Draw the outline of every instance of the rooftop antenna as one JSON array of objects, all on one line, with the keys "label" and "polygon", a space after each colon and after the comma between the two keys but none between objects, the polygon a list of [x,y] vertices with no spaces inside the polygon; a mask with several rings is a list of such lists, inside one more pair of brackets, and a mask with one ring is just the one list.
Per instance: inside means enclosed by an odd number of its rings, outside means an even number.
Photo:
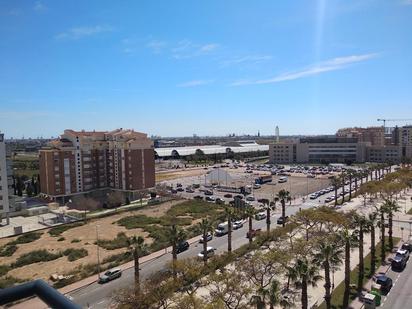
[{"label": "rooftop antenna", "polygon": [[275,131],[276,138],[276,142],[279,143],[280,138],[279,137],[279,128],[277,125]]}]

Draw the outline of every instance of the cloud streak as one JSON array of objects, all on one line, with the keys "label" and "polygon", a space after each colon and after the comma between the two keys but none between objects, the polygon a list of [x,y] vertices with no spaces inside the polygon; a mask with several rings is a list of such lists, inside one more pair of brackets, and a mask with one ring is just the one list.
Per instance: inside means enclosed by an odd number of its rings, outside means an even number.
[{"label": "cloud streak", "polygon": [[377,57],[379,55],[376,53],[372,53],[370,54],[358,55],[354,55],[342,57],[335,58],[325,61],[319,63],[296,71],[284,73],[271,78],[266,79],[252,80],[242,80],[233,82],[230,86],[236,86],[258,84],[268,84],[299,79],[311,76],[313,76],[332,71],[341,70],[346,68],[351,65],[369,60]]},{"label": "cloud streak", "polygon": [[176,47],[172,48],[171,51],[173,58],[178,59],[182,59],[189,58],[206,55],[211,53],[215,51],[215,50],[219,48],[219,45],[215,43],[209,43],[201,45],[200,44],[196,44],[189,40],[183,40],[178,43]]},{"label": "cloud streak", "polygon": [[185,88],[190,87],[195,87],[210,84],[214,82],[213,80],[191,80],[193,81],[188,81],[177,85],[177,87],[181,87]]},{"label": "cloud streak", "polygon": [[55,36],[56,39],[61,40],[68,39],[75,40],[96,35],[101,33],[108,32],[112,31],[112,28],[107,26],[95,25],[97,26],[76,27],[70,29],[65,32],[60,33]]}]

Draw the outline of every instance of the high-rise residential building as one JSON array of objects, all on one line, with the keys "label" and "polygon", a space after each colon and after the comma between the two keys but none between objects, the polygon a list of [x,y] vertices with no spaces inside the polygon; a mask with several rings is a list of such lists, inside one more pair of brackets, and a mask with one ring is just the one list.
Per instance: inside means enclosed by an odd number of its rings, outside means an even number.
[{"label": "high-rise residential building", "polygon": [[385,133],[383,127],[369,127],[365,128],[357,127],[347,128],[339,129],[336,134],[337,137],[356,138],[360,142],[369,142],[373,146],[385,146]]},{"label": "high-rise residential building", "polygon": [[145,134],[129,130],[118,129],[110,132],[83,131],[65,130],[59,139],[50,143],[49,147],[40,150],[40,181],[42,193],[54,198],[89,192],[97,189],[108,188],[127,192],[143,190],[155,186],[155,175],[153,142]]},{"label": "high-rise residential building", "polygon": [[0,134],[0,219],[6,218],[8,225],[9,221],[9,209],[8,188],[8,178],[6,158],[6,147],[4,138],[4,134]]}]

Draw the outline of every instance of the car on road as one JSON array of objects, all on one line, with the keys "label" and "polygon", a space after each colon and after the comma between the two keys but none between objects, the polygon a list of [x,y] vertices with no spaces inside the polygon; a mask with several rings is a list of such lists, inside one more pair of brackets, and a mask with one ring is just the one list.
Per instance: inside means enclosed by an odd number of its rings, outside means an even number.
[{"label": "car on road", "polygon": [[226,198],[232,198],[233,195],[228,193],[223,196]]},{"label": "car on road", "polygon": [[206,196],[205,200],[211,202],[215,202],[216,200],[217,199],[213,196]]},{"label": "car on road", "polygon": [[225,201],[222,199],[218,197],[217,199],[216,197],[215,203],[221,205],[225,204]]},{"label": "car on road", "polygon": [[283,217],[279,217],[277,220],[277,224],[280,225],[281,225],[285,222],[286,224],[286,220],[287,221],[289,217],[287,216],[286,215],[283,219]]},{"label": "car on road", "polygon": [[209,247],[208,245],[206,252],[206,253],[202,250],[198,255],[198,258],[203,259],[205,254],[206,254],[207,259],[208,258],[209,258],[213,256],[214,256],[216,249],[217,248]]},{"label": "car on road", "polygon": [[182,241],[184,242],[180,242],[177,246],[176,249],[176,253],[180,253],[184,251],[188,250],[190,245],[189,245],[188,241]]},{"label": "car on road", "polygon": [[186,188],[186,192],[189,193],[194,193],[195,191],[194,190],[190,188]]},{"label": "car on road", "polygon": [[261,229],[252,229],[252,230],[247,232],[246,237],[247,238],[252,238],[259,234],[260,232],[261,234]]},{"label": "car on road", "polygon": [[[206,235],[206,240],[209,241],[213,239],[213,236],[211,232],[208,232]],[[203,243],[204,241],[203,235],[202,235],[199,240],[199,243]]]},{"label": "car on road", "polygon": [[122,273],[122,270],[119,268],[114,268],[105,272],[99,279],[99,283],[106,283],[110,281],[118,278],[121,277]]},{"label": "car on road", "polygon": [[213,195],[213,192],[209,190],[205,190],[204,193],[204,195],[210,196]]},{"label": "car on road", "polygon": [[254,196],[249,196],[245,198],[247,199],[245,200],[250,201],[255,201],[255,200]]},{"label": "car on road", "polygon": [[243,222],[240,220],[236,221],[234,221],[232,225],[233,229],[236,230],[242,227],[243,227]]},{"label": "car on road", "polygon": [[327,197],[325,200],[326,203],[332,202],[334,199],[333,197]]},{"label": "car on road", "polygon": [[261,220],[266,218],[266,213],[264,212],[260,212],[256,214],[255,217],[256,220]]},{"label": "car on road", "polygon": [[395,270],[402,271],[406,266],[407,261],[405,257],[397,254],[392,258],[391,263],[392,270]]},{"label": "car on road", "polygon": [[387,294],[389,292],[393,285],[393,283],[392,279],[382,274],[376,277],[376,281],[375,281],[379,286],[380,284],[380,290],[385,294]]},{"label": "car on road", "polygon": [[313,193],[310,195],[310,199],[315,199],[319,196],[318,195],[317,193]]}]

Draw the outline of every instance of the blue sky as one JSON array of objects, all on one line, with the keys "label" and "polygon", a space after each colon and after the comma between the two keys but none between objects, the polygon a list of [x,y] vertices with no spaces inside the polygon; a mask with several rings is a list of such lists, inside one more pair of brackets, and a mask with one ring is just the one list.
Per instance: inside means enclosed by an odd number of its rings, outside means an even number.
[{"label": "blue sky", "polygon": [[279,125],[281,134],[333,134],[339,127],[378,125],[376,118],[411,118],[412,96],[412,0],[356,0],[248,1],[244,0],[174,1],[11,1],[0,0],[0,129],[9,137],[36,136],[58,136],[65,128],[108,130],[121,127],[163,136],[200,135],[253,134],[260,130],[261,134],[273,134],[275,125]]}]

